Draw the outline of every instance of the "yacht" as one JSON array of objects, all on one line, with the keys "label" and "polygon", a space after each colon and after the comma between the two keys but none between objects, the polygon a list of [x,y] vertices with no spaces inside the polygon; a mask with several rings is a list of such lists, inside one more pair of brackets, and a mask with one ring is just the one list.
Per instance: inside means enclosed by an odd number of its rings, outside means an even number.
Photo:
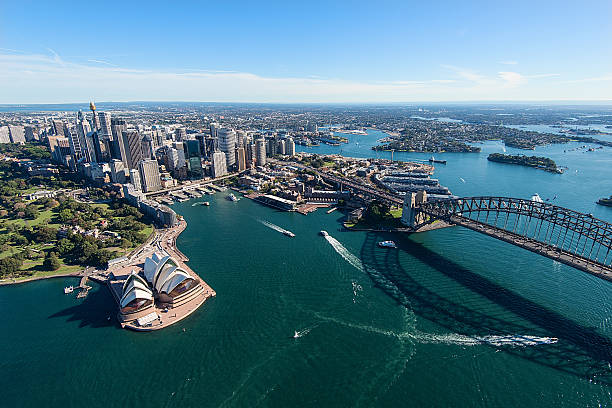
[{"label": "yacht", "polygon": [[290,231],[286,230],[285,231],[281,232],[285,235],[289,237],[295,237],[295,234]]},{"label": "yacht", "polygon": [[380,241],[382,242],[378,242],[378,246],[382,248],[397,248],[397,247],[394,241]]},{"label": "yacht", "polygon": [[531,197],[531,201],[533,201],[539,203],[543,203],[543,201],[541,197],[540,197],[538,193],[536,193]]},{"label": "yacht", "polygon": [[74,291],[74,287],[72,286],[68,286],[70,287],[65,287],[64,289],[64,293],[67,294],[72,293]]},{"label": "yacht", "polygon": [[226,198],[231,201],[234,201],[235,202],[239,200],[233,193],[230,193]]},{"label": "yacht", "polygon": [[321,230],[319,233],[320,235],[326,237],[330,235],[325,231],[325,230]]}]

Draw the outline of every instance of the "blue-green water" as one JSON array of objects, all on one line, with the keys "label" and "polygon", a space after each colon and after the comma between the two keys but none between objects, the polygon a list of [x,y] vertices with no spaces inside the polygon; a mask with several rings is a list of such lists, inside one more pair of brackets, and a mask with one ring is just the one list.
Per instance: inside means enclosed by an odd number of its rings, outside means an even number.
[{"label": "blue-green water", "polygon": [[[98,287],[84,302],[63,294],[63,286],[76,280],[58,279],[0,288],[0,328],[2,406],[473,406],[542,406],[591,407],[611,405],[612,361],[612,284],[518,248],[457,227],[410,236],[341,231],[339,221],[342,214],[319,211],[307,216],[276,211],[243,198],[234,204],[219,194],[207,198],[212,206],[191,206],[192,201],[173,206],[190,224],[178,241],[179,248],[190,257],[190,266],[216,290],[218,295],[185,321],[158,333],[139,334],[119,329],[106,317],[114,315],[114,304],[105,287]],[[574,146],[549,146],[536,150],[571,168],[562,175],[485,161],[487,152],[503,150],[500,143],[486,143],[481,154],[445,154],[448,166],[438,168],[435,175],[457,195],[496,194],[528,197],[537,191],[543,198],[558,196],[555,202],[612,221],[612,209],[594,206],[595,199],[612,192],[612,150],[562,152]],[[381,136],[373,132],[368,136],[350,136],[351,144],[338,147],[320,146],[317,151],[367,157],[377,155],[365,146]],[[401,246],[396,252],[377,248],[376,241],[391,238]],[[264,221],[293,231],[297,237],[291,239],[265,225]],[[523,336],[535,336],[541,344],[518,346]],[[429,158],[427,154],[395,154],[395,158]],[[325,228],[333,238],[327,240],[316,233]],[[294,340],[295,330],[303,335]],[[505,343],[514,338],[514,347]]]}]

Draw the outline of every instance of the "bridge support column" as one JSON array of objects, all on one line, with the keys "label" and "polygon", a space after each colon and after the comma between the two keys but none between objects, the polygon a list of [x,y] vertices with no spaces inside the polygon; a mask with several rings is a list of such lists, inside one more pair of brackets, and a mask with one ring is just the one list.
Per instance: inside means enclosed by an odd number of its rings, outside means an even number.
[{"label": "bridge support column", "polygon": [[402,224],[413,228],[417,225],[421,224],[425,220],[423,220],[421,215],[417,213],[417,207],[421,204],[427,201],[427,194],[424,190],[416,193],[414,192],[407,192],[404,197],[404,201],[402,209],[402,216],[401,220]]}]

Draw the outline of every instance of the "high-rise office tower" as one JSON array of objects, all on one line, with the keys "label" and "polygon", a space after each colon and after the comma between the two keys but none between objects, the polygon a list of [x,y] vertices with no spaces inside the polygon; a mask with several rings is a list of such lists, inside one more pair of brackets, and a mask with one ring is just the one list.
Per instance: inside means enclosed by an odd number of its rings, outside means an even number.
[{"label": "high-rise office tower", "polygon": [[285,149],[285,141],[284,139],[280,139],[277,144],[277,154],[284,155],[286,154]]},{"label": "high-rise office tower", "polygon": [[256,146],[255,142],[253,142],[246,145],[246,152],[247,166],[252,169],[255,165],[256,157]]},{"label": "high-rise office tower", "polygon": [[180,127],[176,129],[175,130],[174,134],[175,136],[175,140],[180,142],[185,140],[187,139],[187,135],[186,130],[184,127]]},{"label": "high-rise office tower", "polygon": [[236,160],[235,156],[236,140],[236,133],[232,129],[226,128],[218,128],[217,132],[219,148],[226,156],[227,167],[230,168],[235,164]]},{"label": "high-rise office tower", "polygon": [[0,126],[0,143],[10,143],[10,134],[8,126]]},{"label": "high-rise office tower", "polygon": [[286,150],[285,154],[291,156],[295,156],[295,143],[293,139],[294,138],[288,138],[285,143],[285,150]]},{"label": "high-rise office tower", "polygon": [[139,169],[131,169],[129,170],[130,180],[132,184],[133,184],[135,189],[139,191],[142,191],[142,184]]},{"label": "high-rise office tower", "polygon": [[148,159],[155,158],[153,143],[153,139],[148,134],[143,137],[142,142],[142,146],[143,154],[144,158]]},{"label": "high-rise office tower", "polygon": [[93,139],[87,137],[91,130],[89,123],[83,117],[82,111],[78,113],[81,113],[77,119],[76,128],[76,133],[78,141],[80,146],[81,152],[81,157],[87,162],[96,162],[95,150],[93,143]]},{"label": "high-rise office tower", "polygon": [[124,184],[126,181],[126,169],[125,165],[122,160],[114,159],[110,162],[111,178],[112,182],[117,183]]},{"label": "high-rise office tower", "polygon": [[144,157],[142,150],[142,139],[140,133],[136,131],[122,131],[122,137],[123,145],[126,157],[126,163],[128,168],[138,168],[138,164]]},{"label": "high-rise office tower", "polygon": [[183,142],[184,149],[188,167],[188,173],[190,178],[203,178],[203,171],[201,161],[200,144],[198,140],[192,139],[188,139]]},{"label": "high-rise office tower", "polygon": [[217,130],[219,127],[220,126],[216,123],[211,123],[209,126],[211,137],[215,139],[217,138]]},{"label": "high-rise office tower", "polygon": [[71,153],[75,160],[76,161],[80,161],[83,157],[83,151],[78,135],[77,128],[73,129],[68,129],[68,136]]},{"label": "high-rise office tower", "polygon": [[212,156],[212,162],[211,167],[212,177],[216,178],[227,174],[226,155],[220,151],[216,151]]},{"label": "high-rise office tower", "polygon": [[267,145],[267,152],[268,156],[273,156],[277,154],[277,146],[278,144],[275,137],[270,139],[269,138]]},{"label": "high-rise office tower", "polygon": [[236,158],[238,170],[240,172],[242,172],[246,170],[246,151],[245,147],[241,146],[236,149]]},{"label": "high-rise office tower", "polygon": [[153,159],[149,159],[140,161],[139,166],[140,175],[144,193],[157,191],[161,189],[161,181],[159,171],[159,167],[157,161]]},{"label": "high-rise office tower", "polygon": [[236,130],[236,138],[237,146],[240,147],[245,145],[246,141],[246,132],[241,130]]},{"label": "high-rise office tower", "polygon": [[12,143],[24,144],[26,140],[25,139],[24,127],[22,126],[13,125],[9,125],[9,129],[10,139]]},{"label": "high-rise office tower", "polygon": [[26,141],[30,142],[38,139],[37,129],[33,126],[25,126],[24,130],[25,134],[25,137]]},{"label": "high-rise office tower", "polygon": [[259,166],[264,166],[266,163],[266,144],[265,139],[261,138],[256,140],[256,165]]},{"label": "high-rise office tower", "polygon": [[111,118],[111,114],[107,112],[98,112],[98,115],[101,133],[103,139],[106,140],[110,140],[112,139]]},{"label": "high-rise office tower", "polygon": [[63,121],[54,119],[52,123],[53,134],[56,136],[63,137],[65,136],[65,131],[64,133],[65,127]]},{"label": "high-rise office tower", "polygon": [[111,158],[122,160],[127,167],[127,156],[124,147],[122,135],[122,132],[127,130],[127,123],[121,119],[111,118],[111,125],[112,141],[110,142],[111,150]]},{"label": "high-rise office tower", "polygon": [[172,144],[174,145],[173,146],[177,151],[177,157],[178,155],[177,163],[177,167],[180,168],[184,167],[186,165],[186,161],[185,150],[183,142],[176,142]]}]

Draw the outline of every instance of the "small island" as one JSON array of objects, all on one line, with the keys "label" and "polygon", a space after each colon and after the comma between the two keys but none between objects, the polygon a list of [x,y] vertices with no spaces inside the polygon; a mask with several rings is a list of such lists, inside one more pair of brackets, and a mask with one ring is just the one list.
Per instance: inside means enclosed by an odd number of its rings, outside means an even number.
[{"label": "small island", "polygon": [[602,198],[597,201],[597,204],[601,205],[606,206],[612,207],[612,194],[610,197],[606,198]]},{"label": "small island", "polygon": [[514,155],[509,155],[498,153],[492,153],[486,158],[490,161],[531,167],[544,170],[549,172],[562,173],[562,169],[557,167],[556,163],[550,158],[536,156]]}]

